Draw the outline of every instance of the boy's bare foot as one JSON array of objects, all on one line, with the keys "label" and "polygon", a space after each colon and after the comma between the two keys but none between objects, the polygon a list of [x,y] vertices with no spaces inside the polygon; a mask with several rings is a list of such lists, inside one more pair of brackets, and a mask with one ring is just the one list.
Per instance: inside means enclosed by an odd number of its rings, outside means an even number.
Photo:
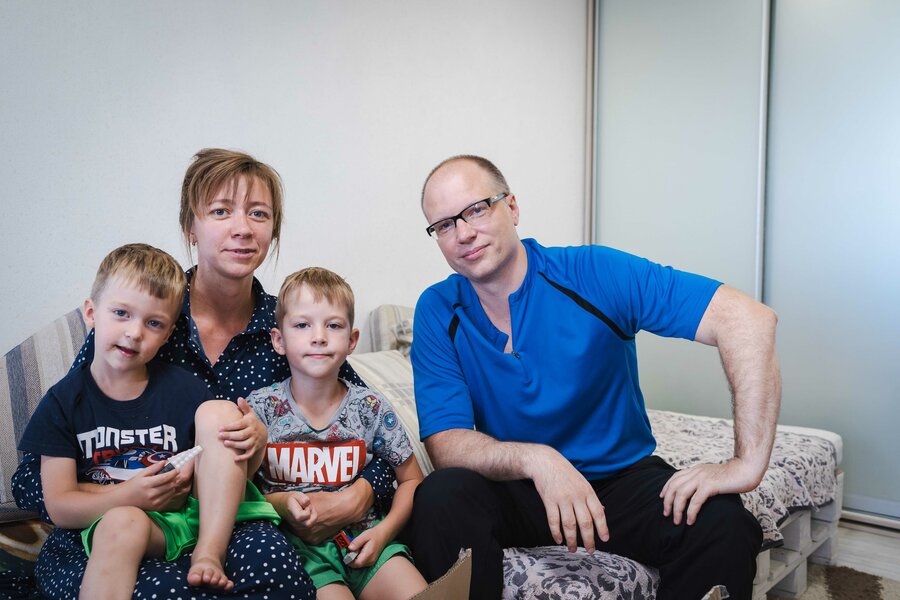
[{"label": "boy's bare foot", "polygon": [[192,562],[187,578],[188,584],[195,587],[208,587],[230,591],[234,588],[234,584],[226,575],[222,563],[218,559],[211,557],[199,556],[193,555]]}]

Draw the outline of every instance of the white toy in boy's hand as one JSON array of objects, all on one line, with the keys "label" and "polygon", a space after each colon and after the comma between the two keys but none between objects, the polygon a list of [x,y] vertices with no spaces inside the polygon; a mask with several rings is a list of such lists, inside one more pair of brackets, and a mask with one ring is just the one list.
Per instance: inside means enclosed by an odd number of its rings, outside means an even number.
[{"label": "white toy in boy's hand", "polygon": [[202,447],[198,445],[175,455],[169,458],[165,466],[161,469],[159,473],[166,473],[174,469],[178,469],[186,464],[195,457],[202,451]]}]

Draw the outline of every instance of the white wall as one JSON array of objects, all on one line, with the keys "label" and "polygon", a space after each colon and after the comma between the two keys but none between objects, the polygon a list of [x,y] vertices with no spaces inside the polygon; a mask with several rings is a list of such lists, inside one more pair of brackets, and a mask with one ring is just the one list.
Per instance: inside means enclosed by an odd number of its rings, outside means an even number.
[{"label": "white wall", "polygon": [[[760,65],[763,25],[763,0],[683,0],[666,4],[651,0],[604,0],[598,9],[597,184],[595,227],[597,243],[613,246],[674,267],[714,277],[752,296],[756,295],[757,201],[760,146]],[[727,383],[715,348],[640,333],[637,339],[642,391],[649,407],[716,416],[731,416]]]},{"label": "white wall", "polygon": [[[900,54],[900,5],[894,0],[848,2],[841,0],[682,0],[676,3],[630,0],[602,0],[599,13],[598,110],[599,128],[597,222],[598,241],[713,276],[752,294],[757,225],[754,202],[757,194],[759,98],[768,81],[764,284],[761,298],[779,314],[777,345],[784,379],[780,423],[828,429],[843,436],[844,507],[900,519],[900,438],[896,432],[900,416],[900,315],[896,307],[900,292],[900,110],[900,79],[894,75]],[[730,411],[726,383],[714,349],[646,336],[638,337],[642,384],[648,406],[725,417]],[[771,46],[761,44],[768,24]],[[771,48],[770,61],[764,60],[762,48]],[[769,78],[760,77],[770,64]]]},{"label": "white wall", "polygon": [[900,436],[896,433],[900,418],[900,315],[897,306],[900,295],[900,79],[894,75],[900,56],[900,4],[892,0],[873,0],[861,3],[832,0],[802,0],[775,4],[772,56],[767,233],[766,299],[780,315],[778,344],[783,368],[783,422],[837,430],[844,439],[845,507],[900,518]]},{"label": "white wall", "polygon": [[577,244],[582,242],[586,13],[584,1],[512,0],[433,2],[404,1],[136,2],[40,2],[8,0],[0,4],[0,126],[2,150],[0,173],[3,223],[0,301],[6,312],[0,335],[0,352],[5,352],[39,327],[83,301],[101,257],[119,244],[141,240],[165,248],[188,264],[176,223],[181,179],[192,153],[203,147],[218,146],[246,150],[281,171],[287,191],[281,258],[258,273],[267,289],[274,292],[285,275],[307,264],[326,266],[346,276],[356,291],[360,316],[382,303],[413,304],[423,288],[450,272],[428,236],[417,204],[422,180],[432,166],[449,155],[468,151],[490,157],[503,169],[522,206],[520,233],[550,244]]}]

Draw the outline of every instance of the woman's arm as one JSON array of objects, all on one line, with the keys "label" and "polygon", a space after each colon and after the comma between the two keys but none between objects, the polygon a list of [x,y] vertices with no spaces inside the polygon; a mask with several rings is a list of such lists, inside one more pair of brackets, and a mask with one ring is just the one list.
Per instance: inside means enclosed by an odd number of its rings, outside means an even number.
[{"label": "woman's arm", "polygon": [[395,491],[395,472],[388,462],[375,456],[359,475],[359,479],[364,481],[357,490],[359,502],[364,502],[365,506],[361,509],[363,515],[372,506],[381,514],[387,514],[391,509]]},{"label": "woman's arm", "polygon": [[386,545],[395,539],[408,520],[411,514],[415,489],[424,478],[415,456],[411,454],[409,458],[395,469],[398,485],[391,510],[378,524],[358,535],[350,544],[349,549],[360,553],[350,566],[359,568],[374,565]]},{"label": "woman's arm", "polygon": [[12,491],[16,504],[20,509],[37,512],[43,521],[54,524],[47,511],[44,501],[43,487],[41,482],[40,457],[32,453],[25,452],[21,461],[12,477]]},{"label": "woman's arm", "polygon": [[[371,489],[364,488],[362,483],[358,486],[354,485],[354,493],[359,495],[355,498],[357,506],[362,507],[359,519],[373,506],[381,514],[386,514],[390,511],[395,491],[395,476],[393,468],[385,460],[376,457],[364,468],[359,477],[367,482]],[[342,365],[339,373],[339,377],[359,386],[367,387],[367,385],[346,360]],[[352,518],[346,522],[353,522]],[[374,500],[371,498],[374,493]]]}]

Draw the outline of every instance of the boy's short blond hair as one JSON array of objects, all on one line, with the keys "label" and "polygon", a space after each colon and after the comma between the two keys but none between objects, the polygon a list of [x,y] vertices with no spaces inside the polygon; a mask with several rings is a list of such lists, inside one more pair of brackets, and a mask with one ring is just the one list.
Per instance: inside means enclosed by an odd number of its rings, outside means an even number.
[{"label": "boy's short blond hair", "polygon": [[143,243],[126,244],[115,249],[104,258],[99,267],[91,291],[91,297],[96,303],[111,278],[118,277],[124,282],[136,285],[140,289],[159,299],[174,299],[180,313],[186,287],[186,277],[181,267],[173,257],[164,251]]},{"label": "boy's short blond hair", "polygon": [[293,292],[300,289],[304,285],[308,286],[316,302],[320,302],[324,299],[332,304],[343,306],[347,311],[349,326],[353,326],[355,301],[352,289],[344,279],[335,273],[327,269],[319,267],[309,267],[296,272],[288,276],[283,283],[278,295],[275,313],[276,323],[280,328],[287,310],[285,306],[288,296]]}]

